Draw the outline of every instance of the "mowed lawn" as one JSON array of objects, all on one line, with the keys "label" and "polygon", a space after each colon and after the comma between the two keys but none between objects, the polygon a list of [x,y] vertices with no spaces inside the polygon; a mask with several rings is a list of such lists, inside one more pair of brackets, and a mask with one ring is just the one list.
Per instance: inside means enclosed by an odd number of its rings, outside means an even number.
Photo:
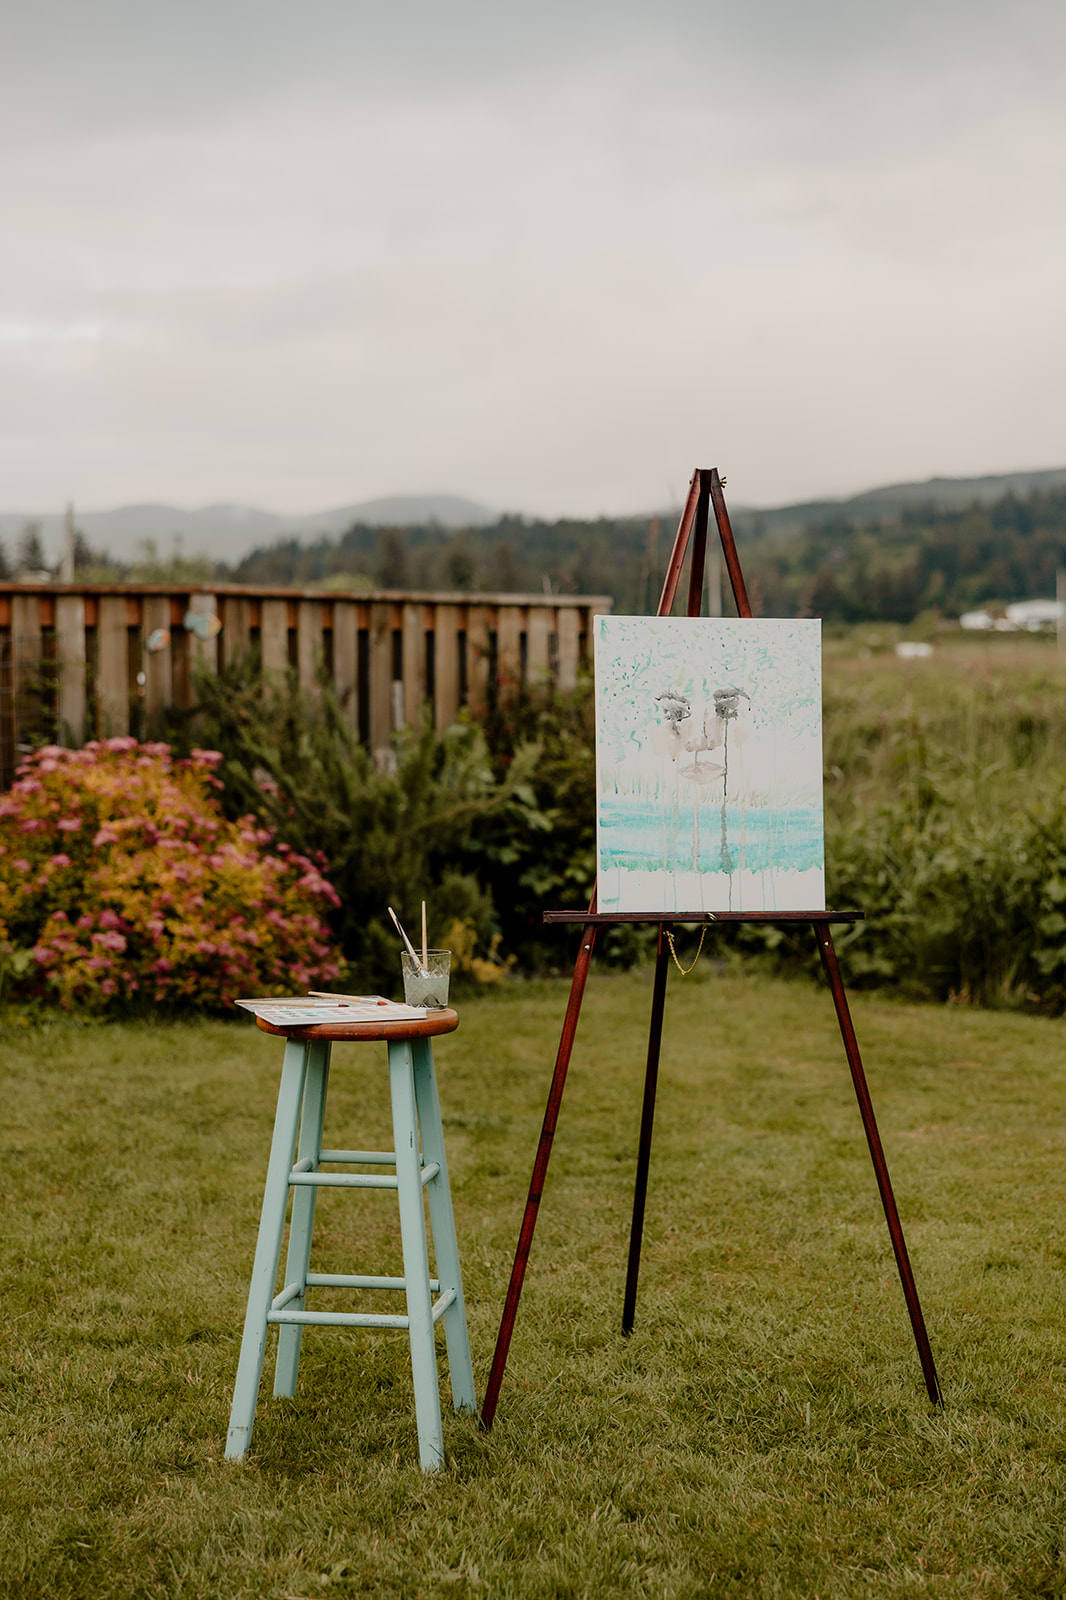
[{"label": "mowed lawn", "polygon": [[[1066,1070],[1062,1021],[853,997],[856,1024],[947,1402],[939,1414],[927,1402],[829,996],[817,987],[698,970],[687,980],[671,973],[637,1330],[624,1340],[620,1317],[650,991],[649,973],[591,978],[497,1423],[490,1435],[446,1409],[447,1470],[430,1479],[419,1474],[406,1334],[307,1330],[298,1398],[273,1401],[268,1358],[251,1456],[237,1467],[222,1456],[280,1068],[280,1045],[247,1022],[109,1026],[3,1024],[2,1475],[0,1593],[18,1596],[706,1596],[1062,1595],[1066,1590]],[[546,981],[462,1001],[459,1032],[437,1043],[437,1059],[479,1394],[484,1388],[565,1003],[566,983]],[[328,1272],[400,1270],[394,1197],[331,1193],[321,1196],[315,1266]],[[338,1047],[326,1121],[330,1145],[390,1144],[383,1046]]]}]

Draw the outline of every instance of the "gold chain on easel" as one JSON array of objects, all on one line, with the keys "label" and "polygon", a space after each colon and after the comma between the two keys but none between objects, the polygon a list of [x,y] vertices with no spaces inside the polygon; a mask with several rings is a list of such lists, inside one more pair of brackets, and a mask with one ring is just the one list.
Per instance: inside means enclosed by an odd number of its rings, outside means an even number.
[{"label": "gold chain on easel", "polygon": [[665,927],[663,931],[668,942],[674,963],[682,976],[687,976],[694,968],[697,963],[704,944],[706,934],[709,923],[705,922],[702,929],[699,945],[695,956],[689,968],[683,968],[677,956],[672,931]]}]

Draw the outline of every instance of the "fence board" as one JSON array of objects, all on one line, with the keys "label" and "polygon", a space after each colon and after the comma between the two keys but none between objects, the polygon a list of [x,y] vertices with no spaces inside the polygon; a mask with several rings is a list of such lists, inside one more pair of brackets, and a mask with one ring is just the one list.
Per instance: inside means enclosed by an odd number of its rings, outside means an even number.
[{"label": "fence board", "polygon": [[318,666],[323,654],[322,604],[318,600],[300,600],[297,609],[297,669],[299,688],[313,699],[317,698],[319,693]]},{"label": "fence board", "polygon": [[498,609],[497,634],[497,672],[498,684],[505,697],[511,695],[520,687],[522,680],[521,639],[523,612],[518,606],[502,605]]},{"label": "fence board", "polygon": [[455,606],[436,606],[434,620],[435,660],[435,691],[434,720],[437,733],[442,732],[456,720],[460,706],[459,661],[459,632],[460,612]]},{"label": "fence board", "polygon": [[226,668],[247,654],[251,644],[251,601],[245,597],[227,596],[222,599],[220,613],[223,625],[220,641],[222,662]]},{"label": "fence board", "polygon": [[85,620],[85,600],[81,595],[60,595],[56,600],[57,710],[59,741],[76,749],[85,742],[86,728],[87,694]]},{"label": "fence board", "polygon": [[264,599],[261,608],[261,620],[260,639],[263,671],[284,674],[289,667],[288,642],[288,605],[285,600],[273,599]]},{"label": "fence board", "polygon": [[333,605],[332,631],[333,635],[333,671],[335,688],[342,712],[349,726],[357,732],[359,724],[358,646],[358,608],[353,602],[337,600]]},{"label": "fence board", "polygon": [[572,607],[560,607],[557,614],[558,670],[558,686],[561,691],[568,692],[576,688],[580,661],[580,646],[581,620],[577,609]]},{"label": "fence board", "polygon": [[402,607],[402,664],[404,721],[415,729],[419,726],[426,693],[426,646],[424,608],[420,603],[408,603]]},{"label": "fence board", "polygon": [[142,617],[143,654],[145,678],[145,716],[149,735],[158,733],[167,707],[173,703],[173,649],[169,640],[161,649],[148,651],[147,642],[154,632],[171,629],[170,604],[166,596],[147,596],[144,601]]},{"label": "fence board", "polygon": [[554,610],[544,607],[536,607],[529,610],[526,623],[527,635],[527,681],[531,687],[542,687],[549,682],[551,669],[550,644],[554,621]]},{"label": "fence board", "polygon": [[492,617],[489,607],[478,605],[469,607],[467,636],[468,703],[473,720],[482,720],[487,713],[490,672],[490,629]]},{"label": "fence board", "polygon": [[[187,630],[190,655],[190,670],[194,672],[206,670],[217,675],[219,656],[219,635],[203,640],[193,631]],[[218,616],[218,601],[214,594],[197,593],[189,597],[189,612],[195,615]]]},{"label": "fence board", "polygon": [[11,625],[16,695],[38,692],[41,663],[41,603],[39,593],[13,595],[11,605]]},{"label": "fence board", "polygon": [[392,606],[388,603],[376,603],[369,606],[369,672],[370,684],[369,707],[369,743],[371,751],[375,753],[388,748],[391,730],[392,682]]},{"label": "fence board", "polygon": [[11,608],[12,734],[14,745],[12,753],[15,764],[25,752],[20,746],[28,742],[36,742],[41,732],[42,694],[42,676],[41,597],[37,592],[12,596]]},{"label": "fence board", "polygon": [[119,595],[101,596],[98,609],[98,675],[97,679],[101,735],[105,737],[126,735],[129,731],[129,648],[126,597]]}]

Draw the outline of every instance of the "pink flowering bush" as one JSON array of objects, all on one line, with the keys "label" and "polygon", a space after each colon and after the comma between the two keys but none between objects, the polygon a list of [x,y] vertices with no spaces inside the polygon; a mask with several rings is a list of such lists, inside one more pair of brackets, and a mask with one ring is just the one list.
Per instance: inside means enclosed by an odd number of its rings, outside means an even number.
[{"label": "pink flowering bush", "polygon": [[187,761],[175,761],[168,745],[115,737],[72,751],[49,745],[23,762],[10,793],[0,796],[0,938],[20,993],[50,996],[66,1008],[115,1009],[142,1001],[167,1006],[227,1008],[236,997],[288,993],[337,978],[337,951],[322,914],[339,899],[316,862],[280,843],[251,816],[228,822],[216,800],[218,753],[196,749]]}]

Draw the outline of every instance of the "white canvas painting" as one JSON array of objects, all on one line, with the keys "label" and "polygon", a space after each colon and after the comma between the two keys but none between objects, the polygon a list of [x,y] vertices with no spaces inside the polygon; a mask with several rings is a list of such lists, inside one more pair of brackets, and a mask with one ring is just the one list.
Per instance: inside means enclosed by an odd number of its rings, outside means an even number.
[{"label": "white canvas painting", "polygon": [[595,618],[598,899],[600,911],[642,912],[824,910],[820,620],[616,617]]}]

